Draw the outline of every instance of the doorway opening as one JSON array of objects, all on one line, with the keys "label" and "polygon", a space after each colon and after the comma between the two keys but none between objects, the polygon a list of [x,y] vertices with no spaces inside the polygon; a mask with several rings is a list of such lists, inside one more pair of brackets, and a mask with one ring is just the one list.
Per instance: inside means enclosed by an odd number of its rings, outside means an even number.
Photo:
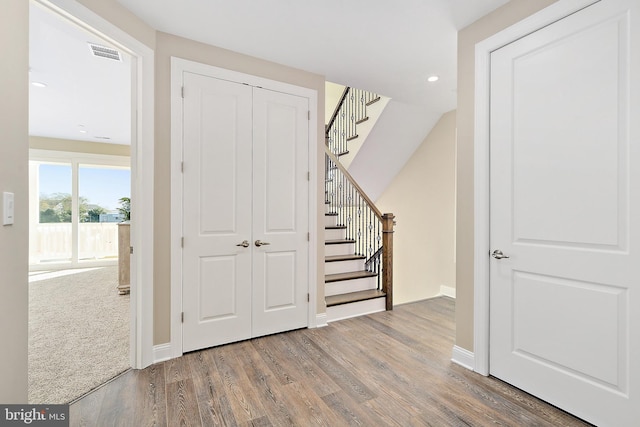
[{"label": "doorway opening", "polygon": [[124,252],[118,246],[124,227],[120,224],[129,217],[132,192],[131,147],[135,143],[132,120],[134,59],[109,41],[82,27],[41,3],[32,1],[30,5],[30,80],[29,119],[30,158],[29,165],[30,189],[29,364],[29,403],[67,403],[131,367],[130,330],[131,306],[129,293],[122,287],[120,271],[129,270],[129,251]]}]

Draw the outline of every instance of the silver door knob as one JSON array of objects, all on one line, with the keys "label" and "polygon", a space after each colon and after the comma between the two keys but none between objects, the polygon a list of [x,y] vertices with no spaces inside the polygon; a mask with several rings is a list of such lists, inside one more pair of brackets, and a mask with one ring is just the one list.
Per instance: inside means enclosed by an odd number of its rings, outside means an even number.
[{"label": "silver door knob", "polygon": [[491,256],[496,259],[500,260],[501,259],[506,259],[510,258],[509,256],[502,254],[504,253],[500,250],[497,249],[492,252]]},{"label": "silver door knob", "polygon": [[245,240],[241,243],[236,245],[236,246],[240,246],[246,248],[250,246],[250,244],[248,240]]},{"label": "silver door knob", "polygon": [[255,246],[258,247],[265,245],[270,245],[270,243],[268,242],[264,242],[260,240],[256,240],[255,242]]}]

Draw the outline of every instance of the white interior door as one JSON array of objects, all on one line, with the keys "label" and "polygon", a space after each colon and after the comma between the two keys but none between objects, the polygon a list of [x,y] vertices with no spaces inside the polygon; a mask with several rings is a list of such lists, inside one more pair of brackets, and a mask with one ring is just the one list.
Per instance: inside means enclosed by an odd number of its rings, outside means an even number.
[{"label": "white interior door", "polygon": [[308,326],[307,276],[308,266],[308,159],[308,99],[288,94],[254,88],[254,175],[253,240],[269,243],[259,246],[254,245],[253,268],[254,281],[253,308],[253,337]]},{"label": "white interior door", "polygon": [[184,161],[183,186],[184,249],[183,254],[183,352],[308,326],[308,177],[308,99],[301,97],[191,73],[184,73],[183,132]]},{"label": "white interior door", "polygon": [[595,424],[605,426],[637,426],[640,419],[640,217],[640,125],[640,3],[636,0],[603,0],[494,52],[491,56],[491,219],[490,228],[491,251],[498,250],[510,258],[490,259],[490,373]]},{"label": "white interior door", "polygon": [[184,73],[183,130],[184,169],[183,178],[183,232],[184,238],[183,261],[183,352],[244,339],[251,338],[251,299],[252,291],[251,256],[252,246],[237,246],[244,241],[251,244],[252,199],[252,87],[191,73]]}]

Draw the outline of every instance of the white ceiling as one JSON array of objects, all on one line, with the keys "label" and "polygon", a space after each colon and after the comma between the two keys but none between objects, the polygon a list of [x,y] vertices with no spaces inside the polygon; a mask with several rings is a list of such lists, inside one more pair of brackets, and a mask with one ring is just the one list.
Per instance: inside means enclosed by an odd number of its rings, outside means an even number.
[{"label": "white ceiling", "polygon": [[[503,0],[335,0],[310,1],[288,0],[116,0],[155,29],[325,76],[328,81],[372,91],[392,98],[388,108],[412,120],[392,119],[390,114],[387,122],[371,139],[386,147],[392,141],[395,150],[385,150],[383,156],[367,143],[352,165],[368,173],[361,184],[370,190],[375,199],[420,144],[442,113],[456,108],[456,79],[457,31],[507,2]],[[30,46],[31,81],[42,81],[48,84],[47,88],[30,87],[30,132],[34,135],[128,144],[130,137],[130,60],[119,63],[89,55],[88,41],[108,45],[85,31],[31,3]],[[429,75],[438,75],[441,79],[435,83],[425,82]]]},{"label": "white ceiling", "polygon": [[[457,31],[503,4],[509,0],[329,0],[315,1],[285,0],[116,0],[153,27],[162,31],[326,76],[326,80],[376,92],[401,102],[427,105],[441,114],[456,107],[456,79]],[[438,84],[426,84],[426,78],[432,74],[440,75]]]},{"label": "white ceiling", "polygon": [[131,136],[131,61],[128,55],[122,54],[122,62],[93,56],[87,42],[107,47],[114,47],[105,41],[36,3],[31,1],[30,12],[30,46],[29,50],[30,82],[46,83],[47,87],[43,88],[30,85],[29,114],[29,135],[107,143],[129,144]]}]

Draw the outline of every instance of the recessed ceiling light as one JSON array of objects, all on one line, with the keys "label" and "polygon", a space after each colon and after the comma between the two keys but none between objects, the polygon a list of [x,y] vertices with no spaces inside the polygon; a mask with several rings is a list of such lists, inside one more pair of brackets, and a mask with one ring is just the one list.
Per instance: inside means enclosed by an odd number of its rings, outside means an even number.
[{"label": "recessed ceiling light", "polygon": [[36,87],[43,88],[47,87],[47,84],[40,82],[35,81],[31,83],[31,84]]},{"label": "recessed ceiling light", "polygon": [[80,129],[79,132],[83,134],[85,134],[88,132],[86,130],[82,129]]},{"label": "recessed ceiling light", "polygon": [[432,83],[437,81],[439,80],[439,76],[435,75],[434,75],[427,77],[427,81]]}]

